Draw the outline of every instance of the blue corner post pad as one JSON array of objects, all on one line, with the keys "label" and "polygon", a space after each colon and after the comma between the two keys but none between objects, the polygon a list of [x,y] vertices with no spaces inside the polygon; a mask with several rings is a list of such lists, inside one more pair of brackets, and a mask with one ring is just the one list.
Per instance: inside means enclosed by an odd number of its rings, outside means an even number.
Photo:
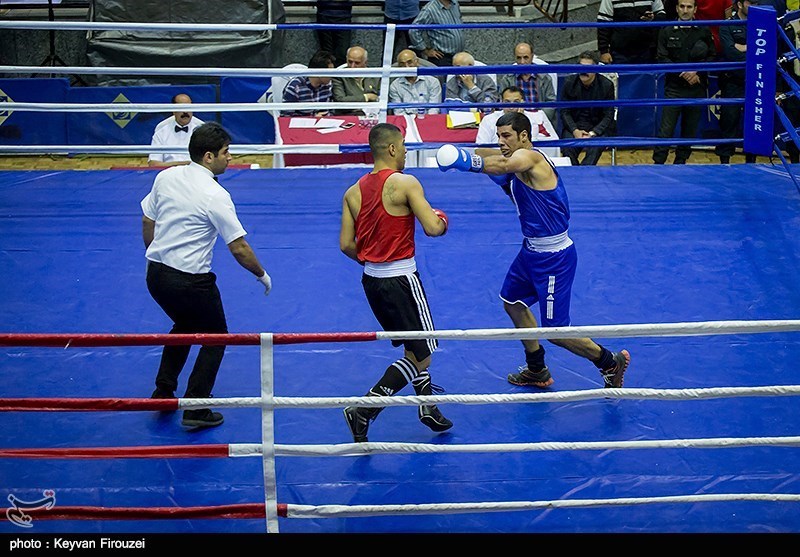
[{"label": "blue corner post pad", "polygon": [[745,78],[744,129],[744,152],[765,156],[771,155],[773,151],[775,99],[776,87],[777,42],[778,38],[776,10],[770,6],[753,5],[748,11],[747,22],[747,44]]}]

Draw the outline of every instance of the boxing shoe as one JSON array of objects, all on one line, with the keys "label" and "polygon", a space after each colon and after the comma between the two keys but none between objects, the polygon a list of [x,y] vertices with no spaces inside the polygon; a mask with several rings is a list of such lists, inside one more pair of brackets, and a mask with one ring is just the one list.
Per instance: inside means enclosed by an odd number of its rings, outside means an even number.
[{"label": "boxing shoe", "polygon": [[626,350],[621,350],[621,351],[613,354],[614,365],[606,370],[600,370],[601,375],[603,376],[605,388],[621,388],[623,385],[624,375],[630,362],[630,353]]},{"label": "boxing shoe", "polygon": [[443,416],[441,412],[436,405],[423,405],[419,407],[419,421],[435,432],[442,432],[452,428],[453,424],[450,420]]},{"label": "boxing shoe", "polygon": [[508,382],[514,385],[521,386],[534,386],[540,388],[546,388],[553,384],[554,382],[548,368],[546,366],[537,372],[530,371],[527,364],[519,367],[518,373],[509,374],[507,377]]}]

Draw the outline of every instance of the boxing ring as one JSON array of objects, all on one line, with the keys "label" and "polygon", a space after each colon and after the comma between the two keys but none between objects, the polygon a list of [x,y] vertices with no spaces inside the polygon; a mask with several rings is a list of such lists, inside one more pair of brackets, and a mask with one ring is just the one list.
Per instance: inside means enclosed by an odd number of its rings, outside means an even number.
[{"label": "boxing ring", "polygon": [[[590,334],[609,348],[627,348],[633,357],[623,389],[602,390],[602,378],[581,358],[546,344],[555,385],[543,393],[512,386],[504,378],[521,363],[520,331],[511,329],[496,293],[520,243],[515,207],[484,175],[444,175],[436,169],[410,169],[424,184],[429,201],[448,212],[451,229],[442,239],[417,235],[417,262],[441,342],[430,369],[433,380],[447,390],[436,399],[455,426],[435,435],[417,421],[414,396],[379,401],[390,406],[370,428],[370,444],[354,444],[340,410],[357,398],[395,353],[369,311],[360,286],[361,268],[339,253],[338,240],[342,193],[365,172],[353,168],[228,170],[220,181],[231,193],[251,244],[273,279],[273,290],[266,299],[259,285],[220,248],[213,262],[232,335],[215,387],[214,407],[226,408],[224,426],[191,433],[179,426],[176,400],[143,400],[150,392],[169,322],[146,292],[139,202],[152,186],[152,171],[0,171],[0,257],[5,270],[0,307],[1,429],[0,470],[9,503],[1,533],[562,533],[800,533],[800,485],[799,340],[800,277],[800,196],[790,166],[760,165],[560,167],[571,200],[571,233],[579,252],[570,331],[537,331],[537,337]],[[181,408],[209,402],[180,400]]]}]

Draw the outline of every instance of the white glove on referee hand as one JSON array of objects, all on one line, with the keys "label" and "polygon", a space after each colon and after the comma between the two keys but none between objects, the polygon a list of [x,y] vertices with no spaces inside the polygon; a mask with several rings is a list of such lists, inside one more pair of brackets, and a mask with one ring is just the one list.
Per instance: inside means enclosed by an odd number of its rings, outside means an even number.
[{"label": "white glove on referee hand", "polygon": [[267,295],[271,292],[272,284],[271,278],[267,272],[265,271],[264,275],[258,278],[257,280],[264,285],[265,289],[265,295]]}]

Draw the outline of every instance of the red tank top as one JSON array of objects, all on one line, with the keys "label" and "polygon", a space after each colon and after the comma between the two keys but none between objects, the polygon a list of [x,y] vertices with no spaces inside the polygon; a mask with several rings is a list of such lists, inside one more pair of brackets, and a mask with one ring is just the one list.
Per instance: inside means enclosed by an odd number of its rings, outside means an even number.
[{"label": "red tank top", "polygon": [[385,181],[398,170],[386,169],[365,175],[359,181],[361,196],[361,206],[355,225],[357,255],[360,261],[379,263],[396,261],[413,257],[415,253],[414,233],[415,229],[415,217],[413,213],[403,216],[391,216],[383,207],[382,196]]}]

